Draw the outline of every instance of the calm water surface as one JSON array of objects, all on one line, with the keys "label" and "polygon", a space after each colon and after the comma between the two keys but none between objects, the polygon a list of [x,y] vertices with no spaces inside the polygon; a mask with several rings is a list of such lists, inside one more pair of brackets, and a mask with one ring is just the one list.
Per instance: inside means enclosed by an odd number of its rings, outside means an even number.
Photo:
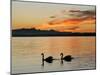
[{"label": "calm water surface", "polygon": [[[12,73],[22,73],[39,72],[56,71],[71,70],[88,69],[95,69],[95,37],[13,37],[12,40]],[[72,55],[75,59],[72,60],[72,62],[63,62],[63,66],[60,61],[61,60],[56,60],[52,62],[54,63],[48,63],[44,62],[44,67],[40,64],[42,64],[41,59],[41,53],[43,52],[45,56],[44,57],[50,56],[54,56],[55,58],[60,59],[60,53],[62,52],[65,54],[63,55],[68,55],[68,54]]]}]

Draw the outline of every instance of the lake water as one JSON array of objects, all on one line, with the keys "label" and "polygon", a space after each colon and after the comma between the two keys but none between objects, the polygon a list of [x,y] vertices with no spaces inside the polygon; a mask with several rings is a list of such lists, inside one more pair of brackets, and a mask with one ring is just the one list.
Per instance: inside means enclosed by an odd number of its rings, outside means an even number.
[{"label": "lake water", "polygon": [[[55,71],[72,70],[89,69],[95,69],[95,44],[96,40],[95,42],[95,37],[12,37],[12,71],[13,75],[15,73],[27,73],[42,72]],[[63,52],[64,56],[67,55],[71,55],[76,59],[74,59],[70,62],[66,62],[64,61],[62,65],[60,61],[61,60],[54,60],[53,63],[50,63],[44,62],[44,66],[40,65],[42,64],[41,58],[41,54],[43,51],[44,55],[45,58],[49,56],[53,56],[55,58],[60,59],[60,53]]]}]

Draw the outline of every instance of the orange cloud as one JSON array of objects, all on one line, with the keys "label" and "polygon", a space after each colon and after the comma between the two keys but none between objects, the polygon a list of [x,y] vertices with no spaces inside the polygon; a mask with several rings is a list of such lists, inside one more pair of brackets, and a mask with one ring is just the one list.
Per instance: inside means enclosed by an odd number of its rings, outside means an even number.
[{"label": "orange cloud", "polygon": [[66,20],[60,20],[62,21],[56,20],[49,22],[50,25],[64,25],[62,24],[67,25],[74,25],[78,24],[84,20],[78,19],[68,19]]},{"label": "orange cloud", "polygon": [[92,17],[88,16],[90,17],[79,18],[67,19],[58,19],[57,21],[57,19],[47,23],[40,25],[35,26],[36,29],[45,30],[50,30],[51,29],[59,31],[63,31],[68,32],[68,31],[75,32],[95,32],[95,19],[96,18]]}]

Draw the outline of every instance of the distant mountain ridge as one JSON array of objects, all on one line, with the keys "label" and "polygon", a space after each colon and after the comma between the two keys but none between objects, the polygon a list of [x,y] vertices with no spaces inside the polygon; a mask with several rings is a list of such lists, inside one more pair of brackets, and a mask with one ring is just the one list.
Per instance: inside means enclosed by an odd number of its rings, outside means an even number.
[{"label": "distant mountain ridge", "polygon": [[30,29],[18,29],[12,30],[12,36],[15,37],[26,37],[30,36],[28,37],[35,36],[96,36],[96,33],[88,33],[84,32],[86,33],[73,32],[60,32],[53,30],[38,30],[34,28]]}]

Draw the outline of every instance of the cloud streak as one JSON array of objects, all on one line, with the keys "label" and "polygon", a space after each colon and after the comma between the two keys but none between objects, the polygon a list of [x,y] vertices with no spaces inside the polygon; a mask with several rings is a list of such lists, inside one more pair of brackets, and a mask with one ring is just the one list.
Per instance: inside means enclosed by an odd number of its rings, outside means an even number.
[{"label": "cloud streak", "polygon": [[70,14],[68,15],[73,16],[74,16],[78,18],[80,18],[84,17],[82,18],[86,17],[90,17],[95,18],[96,17],[96,13],[95,10],[87,10],[83,11],[79,10],[69,10]]},{"label": "cloud streak", "polygon": [[[63,10],[59,12],[57,16],[57,14],[49,17],[51,20],[48,22],[44,24],[40,25],[39,25],[35,28],[43,30],[47,30],[54,29],[52,30],[63,31],[61,32],[65,31],[68,32],[66,31],[77,32],[94,32],[95,30],[95,24],[96,18],[96,14],[95,10],[83,10],[85,11],[79,10]],[[70,17],[65,17],[66,15]]]}]

